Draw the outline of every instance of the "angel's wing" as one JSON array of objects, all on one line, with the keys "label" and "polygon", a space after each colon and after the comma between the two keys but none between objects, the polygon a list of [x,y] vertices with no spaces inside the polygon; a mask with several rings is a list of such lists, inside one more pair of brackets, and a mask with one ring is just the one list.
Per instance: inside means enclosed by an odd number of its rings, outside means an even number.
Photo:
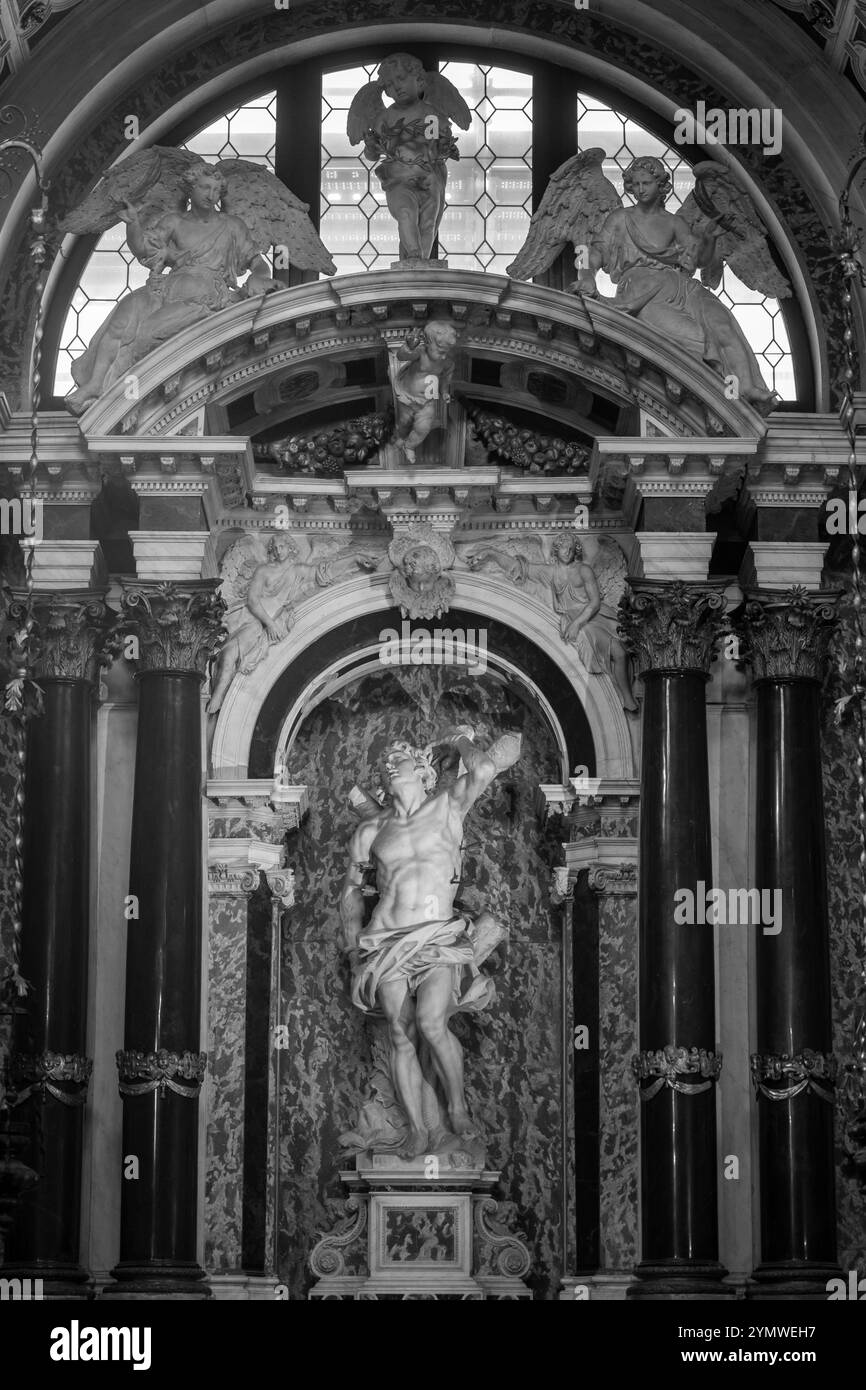
[{"label": "angel's wing", "polygon": [[300,270],[318,270],[330,274],[335,273],[336,267],[307,215],[309,205],[302,202],[274,175],[261,165],[243,159],[228,159],[219,162],[214,168],[226,181],[226,193],[222,201],[223,210],[237,217],[244,222],[259,252],[264,253],[274,245],[285,246],[289,262]]},{"label": "angel's wing", "polygon": [[[616,607],[624,591],[628,568],[626,557],[617,542],[611,537],[600,535],[594,538],[595,544],[593,553],[586,555],[586,561],[594,571],[602,600],[612,606]],[[585,554],[588,547],[584,546]]]},{"label": "angel's wing", "polygon": [[358,91],[351,101],[347,119],[347,133],[350,144],[355,145],[364,141],[368,131],[376,128],[377,121],[384,112],[385,108],[382,98],[382,83],[375,81],[367,84]]},{"label": "angel's wing", "polygon": [[718,219],[723,230],[716,242],[714,260],[700,273],[703,284],[715,289],[721,281],[725,261],[746,286],[760,293],[780,298],[789,297],[791,293],[790,283],[773,262],[767,242],[767,231],[749,195],[725,167],[714,161],[704,161],[694,166],[695,186],[681,208],[681,214],[695,235],[701,236],[709,219]]},{"label": "angel's wing", "polygon": [[182,178],[190,168],[203,162],[200,156],[172,147],[153,146],[134,155],[109,170],[98,185],[61,223],[60,232],[77,234],[104,232],[119,222],[118,205],[128,202],[136,208],[143,224],[148,224],[171,212],[183,210],[187,191]]},{"label": "angel's wing", "polygon": [[450,80],[437,72],[424,72],[423,89],[424,99],[450,120],[454,121],[461,129],[467,130],[471,123],[471,113],[465,100]]},{"label": "angel's wing", "polygon": [[505,271],[513,279],[528,279],[545,271],[570,242],[573,246],[590,245],[603,221],[611,211],[622,206],[620,198],[614,186],[603,173],[603,162],[607,153],[598,146],[570,158],[553,174],[539,206],[532,218],[526,241],[515,259]]},{"label": "angel's wing", "polygon": [[258,535],[246,534],[229,546],[224,555],[220,564],[221,585],[219,590],[227,609],[227,616],[243,606],[249,584],[255,570],[266,558],[266,545]]}]

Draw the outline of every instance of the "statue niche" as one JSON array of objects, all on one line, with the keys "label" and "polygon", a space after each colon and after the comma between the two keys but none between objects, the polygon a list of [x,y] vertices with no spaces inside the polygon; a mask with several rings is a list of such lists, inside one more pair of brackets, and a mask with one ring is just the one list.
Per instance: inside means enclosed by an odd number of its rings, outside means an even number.
[{"label": "statue niche", "polygon": [[[149,352],[191,324],[238,301],[283,288],[272,276],[264,254],[275,246],[283,250],[288,263],[300,269],[334,273],[336,268],[307,215],[308,207],[266,169],[243,159],[223,160],[212,166],[188,151],[155,145],[110,170],[95,190],[62,222],[61,231],[69,233],[102,233],[122,220],[128,225],[127,241],[135,257],[151,272],[145,285],[122,297],[71,368],[76,387],[64,400],[68,409],[78,415]],[[237,279],[249,270],[249,277],[241,287]]]},{"label": "statue niche", "polygon": [[[570,288],[586,298],[599,298],[656,329],[662,337],[702,360],[729,380],[739,396],[766,415],[780,398],[764,383],[754,352],[732,312],[710,291],[720,284],[725,262],[750,289],[779,298],[790,296],[790,285],[771,260],[765,228],[749,196],[723,166],[711,160],[694,165],[695,186],[676,215],[663,208],[672,186],[670,171],[660,159],[648,156],[635,159],[623,173],[624,188],[635,200],[634,206],[624,207],[615,188],[602,171],[605,150],[594,148],[571,157],[555,172],[532,220],[525,244],[506,272],[513,278],[527,279],[546,271],[570,242],[574,247],[578,278]],[[598,270],[607,272],[617,289],[613,299],[599,295],[595,282]]]}]

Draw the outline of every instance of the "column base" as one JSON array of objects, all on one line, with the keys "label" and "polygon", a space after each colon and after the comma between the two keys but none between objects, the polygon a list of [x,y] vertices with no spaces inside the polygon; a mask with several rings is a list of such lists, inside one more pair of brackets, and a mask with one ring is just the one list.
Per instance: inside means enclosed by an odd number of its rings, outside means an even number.
[{"label": "column base", "polygon": [[154,1261],[143,1264],[120,1263],[111,1272],[115,1283],[104,1287],[99,1295],[100,1299],[122,1300],[169,1299],[205,1300],[211,1298],[211,1290],[206,1281],[205,1271],[195,1262],[187,1264],[171,1261]]},{"label": "column base", "polygon": [[759,1265],[746,1285],[745,1296],[747,1300],[772,1300],[827,1301],[829,1294],[828,1284],[833,1280],[843,1280],[841,1268],[836,1264],[802,1261],[772,1263]]},{"label": "column base", "polygon": [[654,1264],[643,1262],[634,1271],[635,1279],[626,1292],[627,1299],[657,1300],[696,1300],[700,1301],[733,1299],[736,1295],[736,1290],[722,1282],[728,1272],[719,1262],[671,1261]]},{"label": "column base", "polygon": [[94,1299],[95,1293],[92,1278],[88,1271],[78,1264],[55,1261],[8,1262],[0,1266],[0,1278],[8,1280],[19,1280],[29,1291],[22,1294],[23,1298],[38,1301],[45,1300]]}]

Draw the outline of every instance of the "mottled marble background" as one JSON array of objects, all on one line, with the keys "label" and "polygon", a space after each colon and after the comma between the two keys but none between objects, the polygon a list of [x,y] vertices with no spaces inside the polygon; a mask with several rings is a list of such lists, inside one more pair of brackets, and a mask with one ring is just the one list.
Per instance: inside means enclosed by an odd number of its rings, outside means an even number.
[{"label": "mottled marble background", "polygon": [[[837,672],[828,671],[824,708],[823,747],[829,918],[830,927],[833,1048],[841,1064],[850,1061],[857,1020],[865,1002],[857,989],[866,949],[859,906],[860,887],[858,864],[860,841],[857,823],[858,802],[856,778],[856,724],[852,714],[845,715],[838,726],[833,719],[833,702],[847,692]],[[844,1150],[844,1107],[836,1106],[837,1196],[839,1259],[844,1270],[855,1268],[866,1275],[866,1185],[850,1168]],[[851,654],[854,649],[854,632],[848,616],[838,636],[839,649]]]},{"label": "mottled marble background", "polygon": [[425,744],[457,722],[473,724],[482,748],[509,727],[523,732],[523,752],[518,765],[501,775],[465,821],[464,898],[476,894],[509,929],[510,937],[488,962],[497,983],[498,999],[490,1012],[452,1022],[464,1045],[469,1105],[488,1135],[488,1166],[502,1170],[502,1195],[514,1204],[534,1260],[530,1280],[538,1297],[549,1297],[562,1267],[560,1218],[561,1186],[560,1120],[561,1086],[560,933],[557,909],[549,905],[550,866],[561,854],[557,830],[543,830],[534,807],[537,783],[560,780],[559,762],[551,732],[495,675],[467,676],[449,668],[396,668],[363,678],[319,706],[305,722],[290,757],[291,777],[310,788],[310,811],[301,829],[289,839],[289,861],[296,871],[295,906],[282,920],[282,1016],[289,1029],[289,1050],[281,1052],[279,1277],[289,1285],[290,1297],[303,1297],[311,1281],[305,1267],[314,1239],[333,1228],[343,1209],[339,1168],[349,1166],[338,1145],[338,1135],[354,1127],[370,1061],[369,1026],[350,1000],[348,970],[339,946],[338,896],[355,819],[346,806],[351,785],[378,786],[377,759],[394,737]]}]

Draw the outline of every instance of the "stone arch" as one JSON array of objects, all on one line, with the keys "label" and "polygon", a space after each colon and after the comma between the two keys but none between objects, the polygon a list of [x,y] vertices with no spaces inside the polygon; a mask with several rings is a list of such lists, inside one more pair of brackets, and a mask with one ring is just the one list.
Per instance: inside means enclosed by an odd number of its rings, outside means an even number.
[{"label": "stone arch", "polygon": [[[625,716],[609,675],[588,676],[575,651],[560,641],[555,616],[539,601],[488,575],[455,574],[455,606],[514,629],[547,656],[562,673],[586,715],[595,751],[596,775],[608,779],[634,779],[637,775],[637,724]],[[271,648],[264,662],[251,674],[237,677],[228,692],[216,722],[211,753],[212,772],[217,778],[248,777],[252,741],[261,710],[269,694],[288,667],[332,630],[367,615],[394,611],[385,579],[376,577],[362,587],[341,584],[300,604],[288,640]],[[557,739],[562,753],[564,741],[560,729]],[[531,671],[520,673],[534,685]]]}]

